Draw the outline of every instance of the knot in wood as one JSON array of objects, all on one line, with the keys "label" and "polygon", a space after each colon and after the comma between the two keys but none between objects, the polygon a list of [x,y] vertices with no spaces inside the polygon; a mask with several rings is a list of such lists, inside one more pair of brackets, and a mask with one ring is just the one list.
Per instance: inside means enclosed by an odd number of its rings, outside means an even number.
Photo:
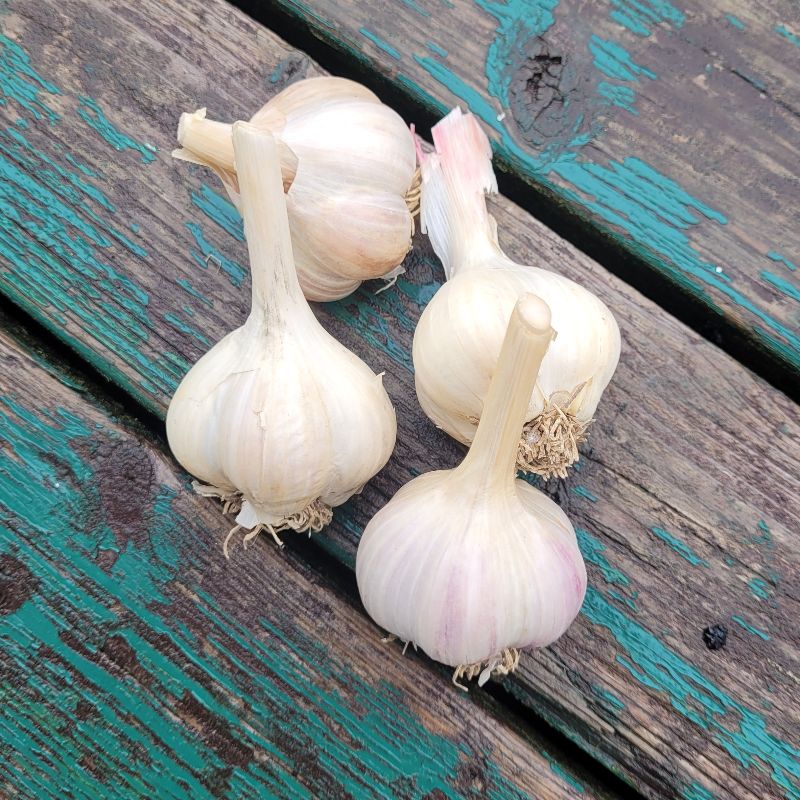
[{"label": "knot in wood", "polygon": [[524,56],[510,75],[508,98],[511,112],[521,137],[535,147],[555,146],[560,153],[578,133],[588,129],[590,115],[586,113],[586,94],[582,87],[589,82],[589,75],[579,75],[566,53],[558,49],[540,37],[521,44]]}]

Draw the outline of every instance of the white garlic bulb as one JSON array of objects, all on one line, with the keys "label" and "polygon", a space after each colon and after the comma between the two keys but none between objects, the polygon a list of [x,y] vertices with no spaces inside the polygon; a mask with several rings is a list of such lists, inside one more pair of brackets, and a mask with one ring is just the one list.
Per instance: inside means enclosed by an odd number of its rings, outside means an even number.
[{"label": "white garlic bulb", "polygon": [[457,108],[432,129],[436,152],[422,161],[422,224],[444,266],[447,281],[423,312],[414,336],[413,349],[416,388],[421,406],[434,423],[465,444],[472,442],[511,313],[519,296],[531,291],[549,303],[559,336],[548,351],[530,400],[519,450],[519,468],[548,477],[554,473],[565,477],[567,466],[579,458],[577,448],[620,358],[620,336],[616,321],[604,303],[587,290],[565,277],[542,269],[514,264],[499,248],[494,219],[487,212],[484,192],[497,192],[489,142],[474,117]]},{"label": "white garlic bulb", "polygon": [[364,606],[377,624],[408,643],[413,642],[434,659],[455,667],[454,683],[464,674],[469,678],[479,673],[481,685],[492,672],[505,673],[515,667],[522,649],[543,647],[560,637],[578,613],[586,590],[586,573],[573,528],[563,511],[547,496],[516,477],[517,444],[540,365],[553,335],[550,312],[544,300],[528,293],[515,304],[471,449],[457,469],[424,474],[408,483],[369,522],[360,541],[356,564],[357,581]]},{"label": "white garlic bulb", "polygon": [[[252,117],[251,124],[274,134],[278,148],[299,280],[306,298],[319,301],[337,300],[351,293],[362,280],[386,276],[397,269],[411,246],[414,214],[418,205],[419,189],[413,136],[398,115],[361,84],[335,77],[314,77],[292,84],[272,99]],[[236,205],[240,205],[235,159],[230,136],[231,126],[206,119],[206,109],[181,116],[177,138],[183,147],[172,155],[214,168]]]},{"label": "white garlic bulb", "polygon": [[252,270],[252,310],[245,324],[225,337],[193,366],[173,396],[167,415],[168,441],[177,459],[191,473],[212,486],[200,490],[228,499],[240,492],[244,502],[236,523],[251,530],[248,539],[266,527],[274,536],[280,529],[317,530],[331,519],[331,508],[344,502],[382,468],[393,450],[396,434],[395,413],[379,377],[321,327],[302,294],[295,271],[276,143],[272,136],[245,122],[233,125],[233,144],[238,164],[244,222]]}]

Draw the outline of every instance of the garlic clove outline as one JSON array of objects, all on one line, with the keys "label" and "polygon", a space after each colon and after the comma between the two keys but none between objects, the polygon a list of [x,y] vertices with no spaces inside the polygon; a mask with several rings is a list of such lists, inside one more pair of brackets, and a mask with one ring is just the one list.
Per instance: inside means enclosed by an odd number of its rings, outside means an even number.
[{"label": "garlic clove outline", "polygon": [[473,116],[456,108],[432,129],[436,152],[422,161],[422,224],[443,264],[447,280],[425,308],[414,335],[413,354],[417,395],[425,413],[440,427],[465,444],[472,442],[512,310],[519,296],[531,291],[548,302],[559,337],[549,349],[530,399],[525,429],[520,439],[518,468],[547,477],[553,475],[566,476],[566,467],[578,459],[577,446],[583,438],[619,360],[621,342],[617,323],[605,304],[585,288],[554,272],[514,263],[499,248],[496,223],[486,208],[485,193],[497,191],[488,139]]},{"label": "garlic clove outline", "polygon": [[559,637],[576,617],[586,592],[586,572],[573,527],[562,510],[546,495],[516,477],[517,446],[539,369],[554,335],[548,305],[535,295],[525,294],[515,303],[473,443],[462,464],[452,470],[430,472],[411,480],[368,522],[357,551],[356,574],[362,602],[375,623],[399,638],[422,648],[429,656],[455,668],[453,682],[478,675],[484,683],[491,673],[504,674],[516,668],[521,650],[544,647]]},{"label": "garlic clove outline", "polygon": [[205,483],[203,494],[218,492],[226,503],[234,503],[238,492],[243,496],[237,524],[254,532],[265,528],[277,539],[278,530],[318,530],[331,519],[331,508],[344,502],[384,466],[393,449],[396,435],[396,416],[379,376],[322,328],[301,292],[295,269],[276,143],[272,135],[246,123],[235,123],[232,132],[252,274],[252,309],[245,324],[222,339],[192,367],[176,391],[167,413],[167,436],[174,454],[186,469]]},{"label": "garlic clove outline", "polygon": [[[339,299],[354,291],[362,280],[382,277],[399,266],[411,246],[417,202],[419,176],[413,136],[400,117],[360,84],[340,78],[318,77],[302,80],[283,90],[252,117],[251,123],[276,137],[295,253],[295,262],[306,298],[324,302]],[[206,108],[181,117],[177,136],[182,148],[173,152],[174,157],[213,168],[236,206],[241,211],[238,181],[229,125],[206,119]]]}]

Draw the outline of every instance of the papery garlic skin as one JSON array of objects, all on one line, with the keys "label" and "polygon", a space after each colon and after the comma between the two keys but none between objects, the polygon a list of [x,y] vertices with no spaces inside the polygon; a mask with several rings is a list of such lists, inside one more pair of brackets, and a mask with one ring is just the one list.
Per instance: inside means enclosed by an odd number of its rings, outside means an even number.
[{"label": "papery garlic skin", "polygon": [[561,509],[543,493],[515,477],[516,449],[531,390],[552,333],[546,303],[531,295],[524,295],[514,308],[474,444],[459,468],[425,474],[409,482],[368,522],[357,552],[356,573],[362,601],[369,614],[381,627],[423,649],[430,657],[457,668],[454,681],[463,674],[471,677],[480,672],[482,684],[492,671],[504,672],[515,663],[517,650],[543,647],[560,637],[578,613],[586,590],[586,574],[573,527]]},{"label": "papery garlic skin", "polygon": [[294,268],[290,235],[275,142],[271,135],[243,122],[233,125],[233,140],[239,167],[243,214],[252,270],[253,298],[251,313],[244,326],[226,336],[193,366],[173,396],[167,415],[167,438],[176,457],[187,470],[225,495],[241,491],[244,501],[237,522],[244,527],[267,526],[273,531],[288,527],[300,530],[318,527],[319,508],[338,506],[356,492],[387,463],[396,438],[396,417],[380,378],[322,328],[302,295]]},{"label": "papery garlic skin", "polygon": [[[279,152],[298,277],[306,298],[321,301],[340,299],[353,291],[362,280],[381,277],[398,267],[411,246],[413,198],[416,160],[413,136],[400,117],[363,86],[342,78],[318,77],[300,81],[283,90],[253,116],[251,123],[274,134]],[[240,205],[235,159],[230,139],[230,126],[206,119],[205,108],[193,114],[182,115],[177,136],[183,148],[172,155],[214,168],[235,204]]]},{"label": "papery garlic skin", "polygon": [[[511,313],[519,296],[529,291],[543,298],[551,309],[554,327],[560,334],[547,353],[527,408],[526,423],[548,413],[558,421],[563,417],[577,437],[592,420],[601,397],[614,372],[620,356],[620,333],[615,319],[604,303],[589,291],[561,275],[537,268],[515,264],[500,250],[493,217],[487,213],[484,192],[497,192],[489,142],[473,116],[456,109],[432,129],[437,151],[422,162],[422,224],[444,266],[447,280],[424,310],[414,335],[413,350],[416,389],[422,408],[435,424],[466,445],[473,439]],[[542,461],[533,460],[521,444],[519,468],[545,475],[565,475],[565,467],[577,457],[577,448],[570,446],[571,459],[559,449],[561,442],[553,442],[552,456]]]}]

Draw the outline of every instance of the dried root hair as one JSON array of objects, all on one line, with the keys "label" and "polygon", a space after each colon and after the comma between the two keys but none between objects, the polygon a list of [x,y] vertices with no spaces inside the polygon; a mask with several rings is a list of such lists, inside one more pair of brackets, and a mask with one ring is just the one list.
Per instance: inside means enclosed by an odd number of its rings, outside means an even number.
[{"label": "dried root hair", "polygon": [[521,435],[516,464],[518,470],[539,475],[546,479],[554,475],[563,478],[567,477],[567,467],[579,460],[578,445],[588,438],[587,429],[594,419],[582,422],[569,410],[578,394],[583,390],[585,384],[581,384],[562,404],[553,403],[551,398],[542,414],[525,424]]},{"label": "dried root hair", "polygon": [[[333,516],[332,508],[318,499],[301,511],[283,519],[275,524],[260,523],[248,531],[243,538],[243,546],[246,551],[248,543],[263,531],[269,532],[279,547],[283,548],[285,543],[277,536],[278,531],[291,530],[298,532],[309,531],[309,538],[312,532],[317,532],[330,523]],[[227,535],[223,545],[224,556],[229,560],[228,544],[233,535],[244,528],[240,525],[236,525]]]},{"label": "dried root hair", "polygon": [[455,669],[452,680],[455,686],[467,692],[467,687],[458,682],[462,677],[469,681],[479,675],[478,685],[483,686],[488,680],[491,675],[507,675],[518,668],[520,657],[520,650],[516,648],[505,648],[500,654],[487,660],[467,665],[460,665]]},{"label": "dried root hair", "polygon": [[223,505],[223,514],[238,514],[242,507],[243,499],[242,493],[237,491],[228,492],[218,487],[202,484],[197,481],[193,481],[192,486],[194,490],[198,495],[217,498]]}]

